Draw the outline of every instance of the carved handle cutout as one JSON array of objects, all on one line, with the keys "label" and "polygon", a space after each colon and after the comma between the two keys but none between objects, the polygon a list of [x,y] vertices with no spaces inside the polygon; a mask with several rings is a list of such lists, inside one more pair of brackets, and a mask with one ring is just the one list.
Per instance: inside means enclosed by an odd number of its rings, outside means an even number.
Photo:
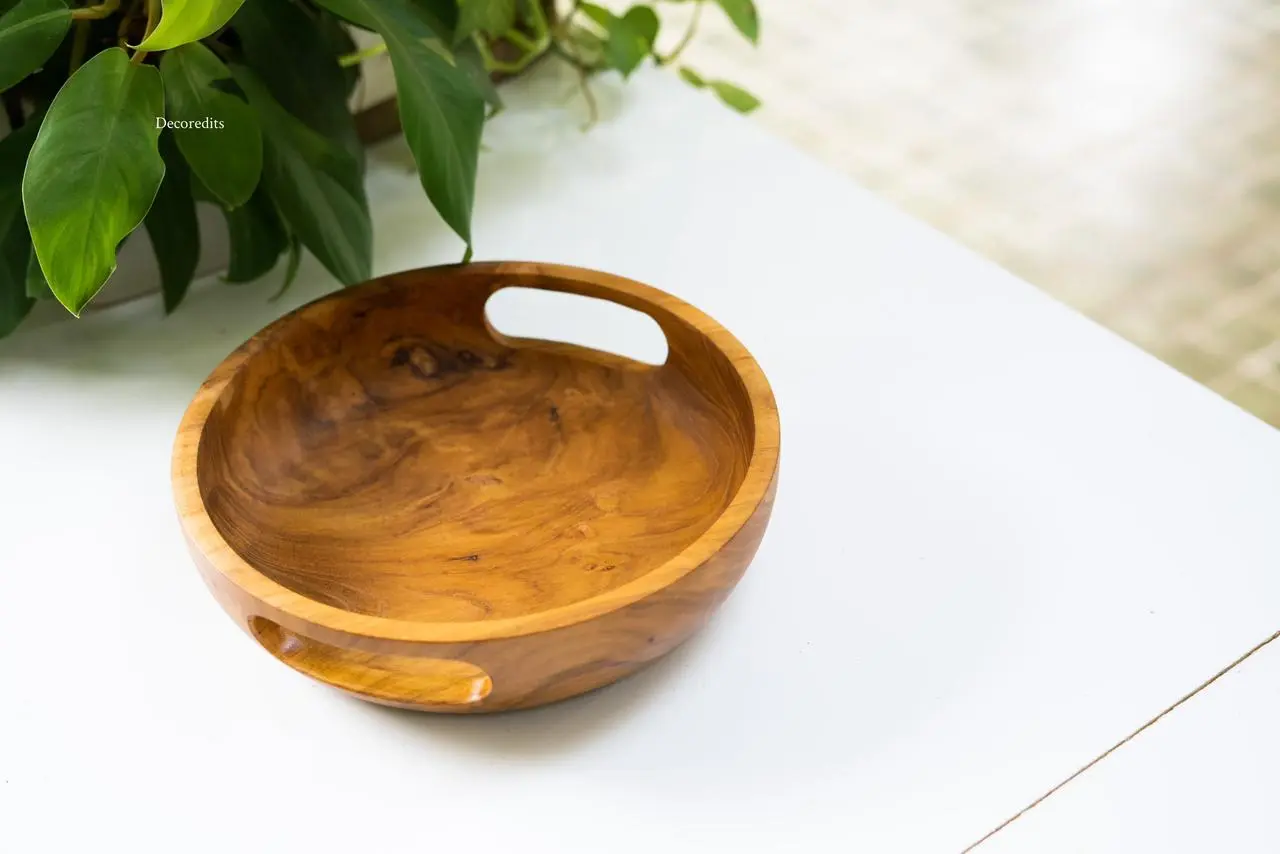
[{"label": "carved handle cutout", "polygon": [[254,617],[248,622],[251,633],[265,649],[295,670],[365,697],[403,702],[407,699],[428,706],[464,706],[480,703],[492,690],[492,681],[484,670],[466,662],[408,656],[369,653],[344,649],[316,641],[288,630],[266,618]]},{"label": "carved handle cutout", "polygon": [[504,336],[568,343],[622,356],[636,361],[655,366],[665,364],[668,352],[667,339],[657,322],[648,315],[605,299],[525,287],[512,286],[500,289],[489,298],[485,312],[493,329]]}]

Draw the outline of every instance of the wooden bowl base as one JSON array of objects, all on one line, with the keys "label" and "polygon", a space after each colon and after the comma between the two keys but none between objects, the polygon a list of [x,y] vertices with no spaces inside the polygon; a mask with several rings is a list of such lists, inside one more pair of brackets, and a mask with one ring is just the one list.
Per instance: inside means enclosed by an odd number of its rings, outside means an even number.
[{"label": "wooden bowl base", "polygon": [[[776,486],[778,435],[777,408],[760,369],[736,340],[699,311],[652,288],[602,273],[552,265],[493,262],[422,270],[382,278],[303,306],[255,335],[214,370],[189,407],[174,450],[175,499],[196,564],[224,610],[268,652],[302,674],[371,702],[439,712],[474,713],[533,707],[583,693],[615,681],[661,657],[695,633],[740,579],[765,532]],[[667,361],[655,366],[571,344],[507,337],[488,324],[485,305],[504,287],[530,287],[610,300],[649,315],[667,339]]]}]

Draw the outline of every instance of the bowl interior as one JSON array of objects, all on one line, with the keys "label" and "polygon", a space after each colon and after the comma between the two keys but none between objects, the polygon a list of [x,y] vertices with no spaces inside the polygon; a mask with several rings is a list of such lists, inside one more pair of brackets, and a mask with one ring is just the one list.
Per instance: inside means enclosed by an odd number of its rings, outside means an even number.
[{"label": "bowl interior", "polygon": [[[227,543],[253,568],[303,596],[357,613],[428,622],[469,621],[522,616],[590,598],[651,572],[698,538],[725,509],[741,482],[751,457],[752,423],[745,393],[729,382],[702,382],[699,375],[732,376],[727,358],[712,346],[682,347],[715,364],[655,367],[572,345],[502,338],[483,319],[488,292],[388,285],[349,291],[303,308],[263,332],[223,389],[203,427],[197,459],[197,480],[209,517]],[[702,334],[666,323],[667,337]]]}]

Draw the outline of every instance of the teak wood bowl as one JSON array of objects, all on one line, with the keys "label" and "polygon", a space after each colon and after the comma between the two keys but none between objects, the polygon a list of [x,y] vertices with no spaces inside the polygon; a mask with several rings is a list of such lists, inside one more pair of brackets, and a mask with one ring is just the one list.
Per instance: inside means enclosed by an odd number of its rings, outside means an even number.
[{"label": "teak wood bowl", "polygon": [[[412,271],[375,280],[312,302],[266,327],[222,362],[200,388],[182,420],[173,455],[173,485],[181,523],[199,570],[223,608],[266,650],[294,669],[368,701],[440,712],[482,712],[539,706],[614,682],[668,652],[698,629],[737,583],[757,549],[770,515],[779,458],[779,422],[772,391],[756,362],[738,341],[702,312],[654,288],[604,273],[548,264],[484,263]],[[668,360],[658,367],[571,344],[504,337],[486,321],[486,301],[509,285],[566,292],[612,301],[652,316],[668,339]]]}]

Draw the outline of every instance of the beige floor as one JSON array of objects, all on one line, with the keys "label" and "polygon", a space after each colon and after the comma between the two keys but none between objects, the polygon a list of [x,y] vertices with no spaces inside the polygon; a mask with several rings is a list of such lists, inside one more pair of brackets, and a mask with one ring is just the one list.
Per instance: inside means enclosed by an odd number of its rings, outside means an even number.
[{"label": "beige floor", "polygon": [[752,51],[714,13],[687,59],[694,68],[744,84],[766,101],[757,120],[894,202],[1089,315],[1266,420],[1280,426],[1280,0],[757,0],[763,21],[761,47]]}]

